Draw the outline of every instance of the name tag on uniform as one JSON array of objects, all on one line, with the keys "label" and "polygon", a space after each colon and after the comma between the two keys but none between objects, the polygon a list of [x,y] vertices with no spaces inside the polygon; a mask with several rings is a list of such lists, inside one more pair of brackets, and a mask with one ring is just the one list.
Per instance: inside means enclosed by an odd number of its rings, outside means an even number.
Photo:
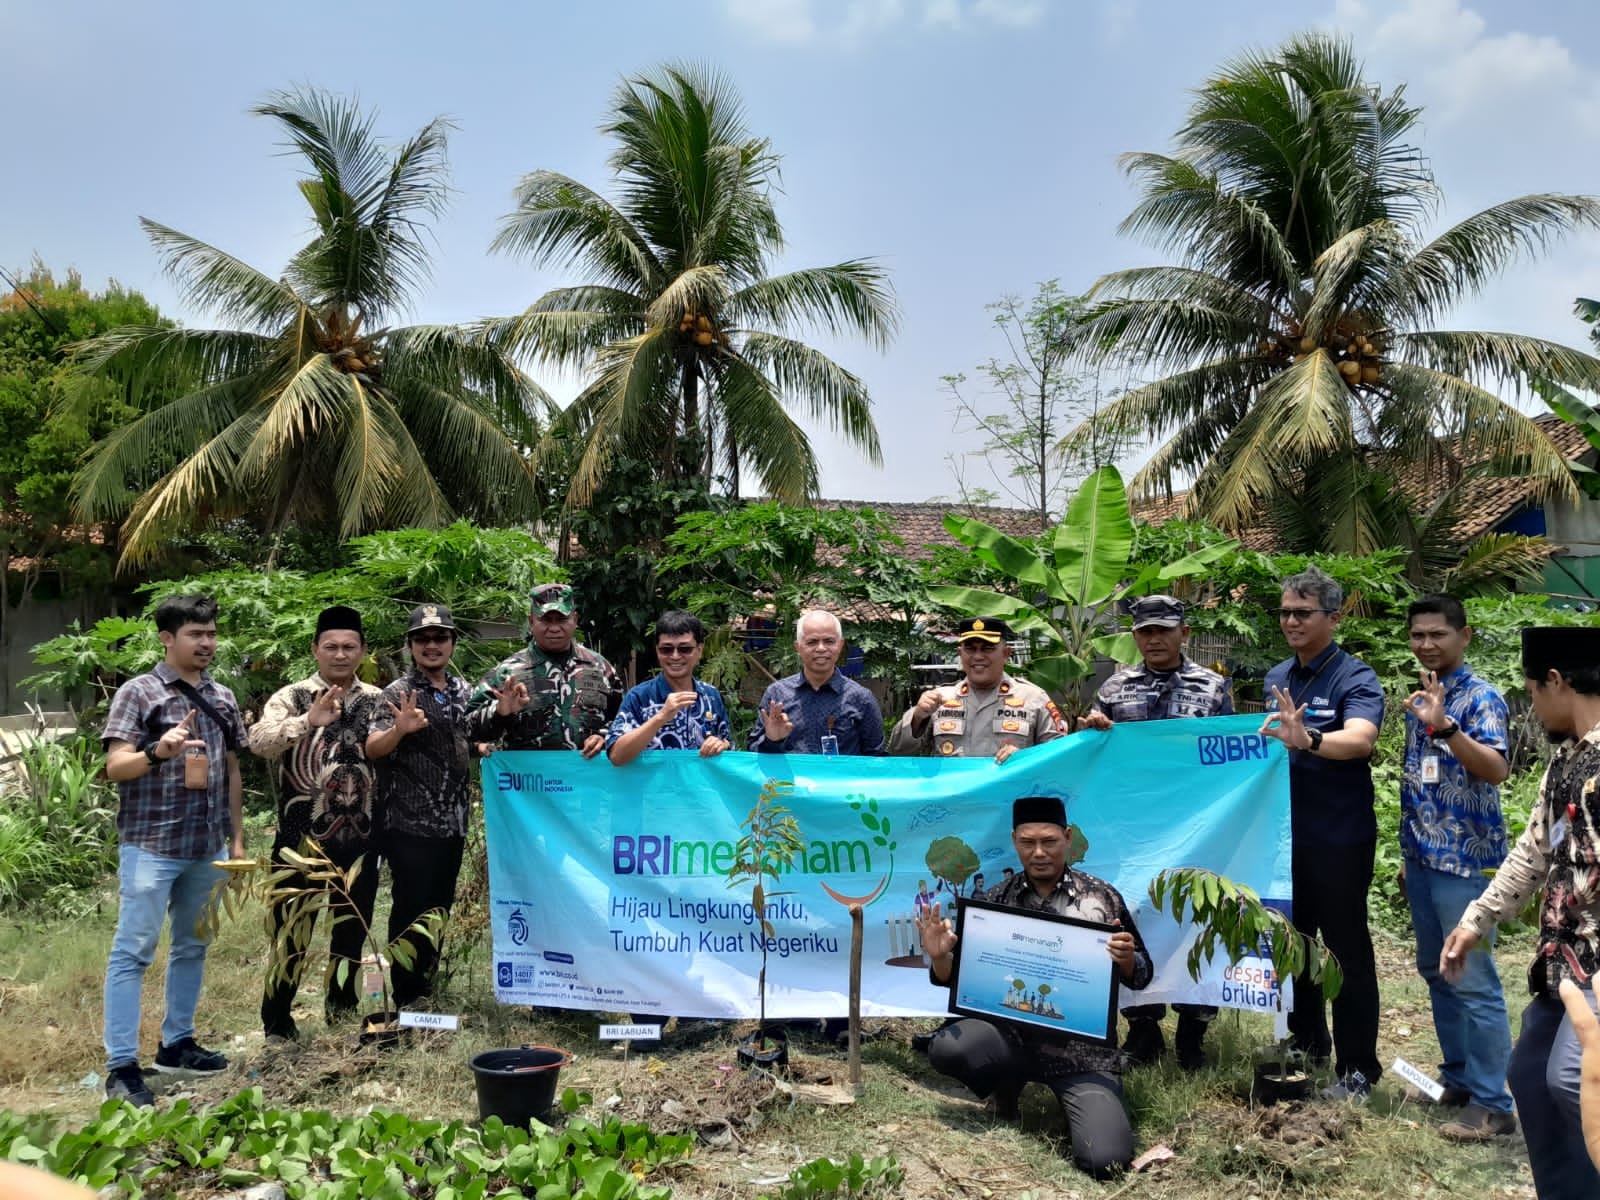
[{"label": "name tag on uniform", "polygon": [[1440,756],[1436,754],[1428,754],[1421,759],[1421,781],[1425,784],[1437,784],[1440,780],[1441,775],[1440,768]]}]

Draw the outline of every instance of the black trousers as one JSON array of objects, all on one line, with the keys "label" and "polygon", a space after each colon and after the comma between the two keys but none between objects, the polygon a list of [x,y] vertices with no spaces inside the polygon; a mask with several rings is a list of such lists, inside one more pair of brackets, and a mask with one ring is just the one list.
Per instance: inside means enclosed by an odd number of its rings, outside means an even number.
[{"label": "black trousers", "polygon": [[[387,937],[392,943],[417,919],[435,908],[448,913],[453,904],[465,843],[464,837],[426,837],[391,831],[383,836],[384,856],[390,868],[392,895]],[[394,961],[391,970],[392,987],[397,1008],[430,995],[439,955],[438,947],[422,936],[410,938],[416,957],[410,969]]]},{"label": "black trousers", "polygon": [[[336,893],[330,897],[328,910],[335,922],[330,935],[330,966],[324,1007],[331,1021],[343,1010],[354,1010],[358,1003],[358,987],[365,929],[372,923],[379,878],[379,857],[375,849],[368,848],[348,899]],[[304,932],[304,940],[292,941],[289,950],[287,975],[265,986],[260,1014],[266,1036],[292,1036],[296,1029],[290,1012],[303,975],[310,937],[315,925],[315,915]],[[287,904],[277,904],[270,913],[270,931],[275,945],[284,928]],[[329,857],[341,868],[347,870],[361,854],[337,855],[330,852]],[[287,886],[310,888],[326,886],[299,874]],[[273,863],[280,868],[289,865],[280,857],[285,844],[274,844]],[[350,962],[342,985],[338,982],[336,966],[341,959]],[[348,913],[349,919],[337,920]]]},{"label": "black trousers", "polygon": [[1056,1094],[1068,1126],[1073,1162],[1082,1170],[1099,1179],[1125,1170],[1133,1160],[1133,1136],[1118,1077],[1097,1071],[1042,1078],[1039,1071],[1041,1061],[986,1021],[969,1018],[955,1021],[934,1033],[928,1052],[929,1063],[941,1073],[957,1079],[982,1098],[999,1091],[1020,1089],[1027,1082],[1045,1082]]},{"label": "black trousers", "polygon": [[[1181,1024],[1196,1021],[1203,1025],[1209,1024],[1219,1013],[1218,1007],[1186,1003],[1174,1003],[1172,1009],[1179,1014]],[[1166,1004],[1148,1004],[1122,1008],[1122,1015],[1130,1021],[1143,1020],[1161,1021],[1166,1016],[1167,1008]]]},{"label": "black trousers", "polygon": [[1332,1039],[1321,989],[1302,976],[1294,980],[1294,1005],[1288,1024],[1295,1046],[1319,1058],[1327,1056],[1331,1047],[1340,1079],[1357,1070],[1373,1085],[1383,1071],[1376,1054],[1380,1006],[1374,954],[1368,921],[1368,893],[1373,876],[1375,842],[1347,846],[1294,845],[1292,857],[1293,908],[1295,928],[1308,936],[1319,934],[1337,959],[1343,974],[1343,986],[1332,1003]]}]

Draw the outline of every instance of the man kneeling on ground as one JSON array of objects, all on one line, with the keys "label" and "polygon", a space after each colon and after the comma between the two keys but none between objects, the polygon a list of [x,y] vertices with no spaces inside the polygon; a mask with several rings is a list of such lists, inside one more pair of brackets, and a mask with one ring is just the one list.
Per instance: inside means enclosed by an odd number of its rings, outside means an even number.
[{"label": "man kneeling on ground", "polygon": [[[934,1035],[927,1051],[932,1067],[967,1084],[978,1096],[993,1096],[996,1115],[1015,1117],[1022,1087],[1029,1081],[1043,1082],[1055,1092],[1068,1127],[1074,1164],[1099,1179],[1126,1169],[1133,1159],[1133,1137],[1120,1082],[1122,1055],[1117,1049],[1068,1035],[1055,1035],[967,1017],[949,1024]],[[1065,805],[1059,797],[1022,797],[1013,804],[1013,843],[1024,870],[989,891],[983,899],[1020,908],[1120,926],[1107,947],[1123,986],[1138,990],[1150,984],[1154,969],[1130,912],[1115,887],[1069,866]],[[936,904],[921,913],[917,924],[935,985],[949,986],[957,934]]]}]

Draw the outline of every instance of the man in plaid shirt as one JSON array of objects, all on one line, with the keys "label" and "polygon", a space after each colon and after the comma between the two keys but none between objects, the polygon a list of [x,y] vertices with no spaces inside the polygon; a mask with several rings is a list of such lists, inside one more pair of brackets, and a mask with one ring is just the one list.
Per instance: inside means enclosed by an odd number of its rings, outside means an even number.
[{"label": "man in plaid shirt", "polygon": [[201,596],[175,596],[160,603],[154,616],[166,657],[151,671],[126,682],[113,697],[102,738],[107,753],[106,775],[119,786],[119,917],[105,980],[104,1019],[108,1096],[148,1107],[154,1102],[137,1059],[143,974],[153,960],[164,918],[171,912],[171,940],[165,989],[166,1008],[156,1060],[157,1071],[180,1074],[214,1073],[226,1069],[227,1059],[196,1044],[194,1022],[208,940],[197,928],[213,887],[225,874],[212,863],[223,854],[243,860],[242,787],[237,755],[246,738],[234,696],[205,672],[216,652],[215,600]]}]

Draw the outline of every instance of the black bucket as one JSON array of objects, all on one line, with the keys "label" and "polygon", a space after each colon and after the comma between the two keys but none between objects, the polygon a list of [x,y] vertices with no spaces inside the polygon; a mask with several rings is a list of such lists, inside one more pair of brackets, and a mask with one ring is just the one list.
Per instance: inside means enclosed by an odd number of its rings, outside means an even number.
[{"label": "black bucket", "polygon": [[480,1118],[498,1117],[507,1125],[526,1126],[533,1119],[543,1121],[548,1115],[554,1100],[560,1069],[573,1061],[569,1052],[549,1047],[526,1045],[519,1048],[485,1051],[469,1062],[475,1078]]}]

